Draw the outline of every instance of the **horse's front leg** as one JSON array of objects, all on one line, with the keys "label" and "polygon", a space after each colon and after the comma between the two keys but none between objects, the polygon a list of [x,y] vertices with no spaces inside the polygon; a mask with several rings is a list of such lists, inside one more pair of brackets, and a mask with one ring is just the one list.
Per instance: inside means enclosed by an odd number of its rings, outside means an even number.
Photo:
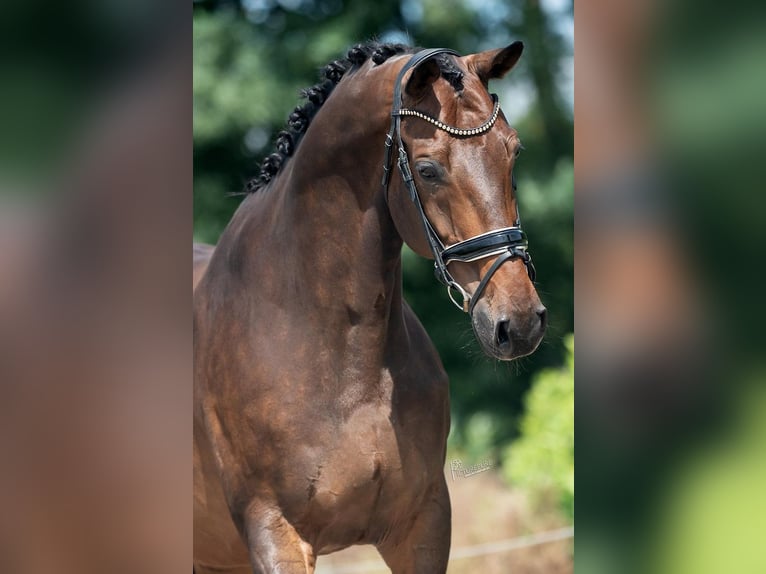
[{"label": "horse's front leg", "polygon": [[441,477],[415,516],[412,526],[407,532],[394,533],[384,542],[376,547],[394,574],[442,574],[446,572],[449,557],[451,530],[451,510],[449,496],[445,479]]},{"label": "horse's front leg", "polygon": [[250,504],[245,519],[245,526],[248,548],[253,569],[255,574],[314,574],[316,558],[312,547],[302,539],[277,508],[271,505],[256,502]]}]

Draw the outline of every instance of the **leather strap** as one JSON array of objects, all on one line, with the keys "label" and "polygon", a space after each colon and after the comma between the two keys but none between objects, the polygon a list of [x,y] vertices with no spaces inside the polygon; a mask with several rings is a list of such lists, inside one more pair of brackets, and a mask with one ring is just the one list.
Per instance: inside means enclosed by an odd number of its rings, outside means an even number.
[{"label": "leather strap", "polygon": [[534,281],[536,272],[529,255],[526,251],[522,251],[515,248],[511,248],[500,254],[481,280],[475,291],[471,297],[468,309],[468,313],[472,315],[475,306],[487,285],[497,270],[507,261],[516,257],[522,258],[528,271],[531,280]]},{"label": "leather strap", "polygon": [[443,260],[447,263],[454,261],[470,262],[493,255],[501,252],[509,247],[521,247],[526,249],[528,243],[524,232],[518,227],[509,227],[479,235],[446,248],[442,254]]},{"label": "leather strap", "polygon": [[402,84],[403,78],[407,71],[411,70],[424,61],[438,54],[446,54],[459,55],[459,53],[451,49],[439,48],[434,48],[420,51],[411,57],[410,59],[400,71],[395,82],[394,88],[390,128],[386,138],[385,147],[384,170],[382,184],[383,188],[387,191],[388,183],[390,178],[391,166],[391,157],[394,140],[394,136],[398,135],[399,144],[401,145],[401,138],[399,132],[400,121],[401,117],[399,113],[402,106]]}]

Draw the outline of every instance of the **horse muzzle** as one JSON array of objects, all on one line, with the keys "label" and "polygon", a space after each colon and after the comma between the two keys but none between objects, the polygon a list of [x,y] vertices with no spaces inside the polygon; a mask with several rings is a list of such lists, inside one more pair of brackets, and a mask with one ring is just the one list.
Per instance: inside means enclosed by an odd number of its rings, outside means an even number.
[{"label": "horse muzzle", "polygon": [[476,304],[472,318],[472,325],[476,336],[486,354],[494,358],[507,361],[528,355],[535,351],[541,342],[547,326],[547,310],[542,304],[538,304],[524,311],[514,310],[514,312],[495,311],[483,300]]}]

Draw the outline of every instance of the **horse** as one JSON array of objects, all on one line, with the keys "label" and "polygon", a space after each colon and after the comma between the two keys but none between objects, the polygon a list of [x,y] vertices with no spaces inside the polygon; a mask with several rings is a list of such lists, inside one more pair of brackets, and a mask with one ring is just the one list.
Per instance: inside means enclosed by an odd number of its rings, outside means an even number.
[{"label": "horse", "polygon": [[417,50],[400,44],[360,44],[324,68],[322,82],[304,92],[307,102],[295,109],[276,141],[277,151],[267,157],[216,246],[195,248],[194,330],[194,572],[313,573],[318,556],[359,544],[373,544],[394,574],[446,572],[451,536],[450,500],[443,470],[450,422],[448,378],[431,340],[402,295],[402,243],[431,260],[452,301],[468,314],[477,339],[488,356],[505,361],[534,352],[545,332],[546,312],[534,288],[534,269],[518,216],[513,168],[521,146],[487,83],[508,73],[522,55],[522,43],[461,57],[451,49]]}]

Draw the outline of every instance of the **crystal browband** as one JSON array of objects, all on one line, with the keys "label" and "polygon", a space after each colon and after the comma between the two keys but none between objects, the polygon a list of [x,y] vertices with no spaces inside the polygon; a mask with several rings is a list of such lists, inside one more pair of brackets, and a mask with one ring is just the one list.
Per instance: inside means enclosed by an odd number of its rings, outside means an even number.
[{"label": "crystal browband", "polygon": [[478,127],[469,129],[464,129],[451,126],[444,123],[422,112],[410,109],[400,109],[396,113],[401,116],[411,116],[420,118],[432,124],[438,128],[454,136],[471,136],[478,135],[490,130],[497,119],[500,111],[499,102],[496,94],[491,94],[494,105],[493,111],[490,117],[485,123]]}]

